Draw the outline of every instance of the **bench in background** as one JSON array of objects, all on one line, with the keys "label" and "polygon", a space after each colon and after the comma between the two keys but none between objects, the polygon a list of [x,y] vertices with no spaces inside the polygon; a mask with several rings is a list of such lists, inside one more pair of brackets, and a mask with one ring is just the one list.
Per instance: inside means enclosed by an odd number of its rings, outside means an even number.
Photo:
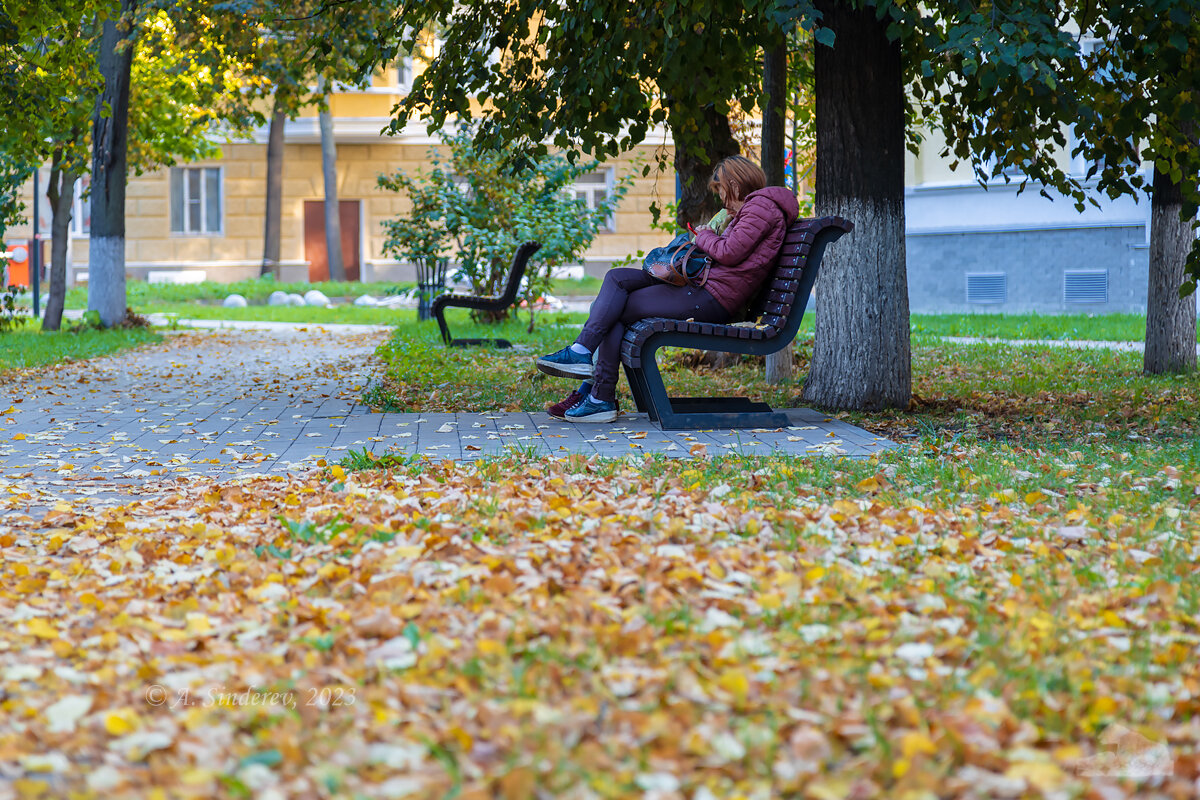
[{"label": "bench in background", "polygon": [[514,256],[505,290],[500,296],[486,297],[458,294],[444,294],[434,298],[431,310],[438,323],[443,341],[449,347],[459,347],[489,344],[502,349],[511,347],[511,341],[499,338],[466,338],[456,339],[452,337],[445,319],[445,308],[450,307],[459,307],[477,310],[500,311],[515,303],[520,284],[525,274],[529,259],[542,246],[535,242],[527,242],[519,246]]}]

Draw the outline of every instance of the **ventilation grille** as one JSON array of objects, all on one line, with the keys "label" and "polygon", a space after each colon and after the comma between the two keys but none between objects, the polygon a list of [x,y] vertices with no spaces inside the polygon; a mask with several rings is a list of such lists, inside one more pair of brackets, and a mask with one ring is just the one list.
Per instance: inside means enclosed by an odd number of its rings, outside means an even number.
[{"label": "ventilation grille", "polygon": [[967,273],[966,278],[966,302],[970,304],[1001,304],[1007,301],[1007,273]]},{"label": "ventilation grille", "polygon": [[1064,272],[1064,303],[1077,303],[1102,304],[1108,302],[1108,270],[1070,270]]}]

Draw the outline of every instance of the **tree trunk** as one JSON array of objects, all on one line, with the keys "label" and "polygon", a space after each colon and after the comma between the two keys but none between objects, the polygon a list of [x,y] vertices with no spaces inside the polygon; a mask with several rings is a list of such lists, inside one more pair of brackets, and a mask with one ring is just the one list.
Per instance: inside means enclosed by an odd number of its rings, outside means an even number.
[{"label": "tree trunk", "polygon": [[55,152],[51,167],[48,195],[52,212],[51,237],[51,263],[49,289],[42,327],[44,331],[60,331],[65,301],[69,230],[73,210],[74,188],[78,175],[70,169],[62,169],[62,150]]},{"label": "tree trunk", "polygon": [[817,153],[816,176],[816,214],[840,215],[855,223],[855,230],[830,247],[823,258],[817,288],[814,354],[802,395],[806,401],[825,408],[869,410],[891,407],[907,408],[911,399],[909,311],[905,257],[904,193],[905,113],[900,46],[886,37],[887,17],[879,21],[873,8],[858,10],[835,0],[820,0],[816,6],[824,13],[822,24],[836,32],[834,47],[817,45],[815,66]]},{"label": "tree trunk", "polygon": [[[764,55],[763,92],[767,99],[763,115],[762,142],[761,148],[762,166],[769,186],[785,186],[785,144],[787,73],[787,42],[781,37],[777,45],[766,51]],[[766,356],[765,375],[768,384],[778,384],[791,382],[794,376],[793,363],[793,346],[790,342],[786,347],[775,353]]]},{"label": "tree trunk", "polygon": [[[344,265],[341,240],[339,204],[338,200],[336,150],[331,112],[327,105],[319,112],[319,120],[325,200],[325,233],[329,275],[330,281],[346,281]],[[318,82],[318,91],[324,92],[326,81],[322,77]]]},{"label": "tree trunk", "polygon": [[284,128],[287,118],[285,106],[276,92],[274,109],[269,128],[266,161],[264,245],[260,275],[274,274],[278,277],[281,243],[282,189],[282,176],[284,156]]},{"label": "tree trunk", "polygon": [[1194,371],[1197,365],[1196,335],[1197,317],[1196,292],[1183,299],[1178,295],[1185,278],[1185,262],[1195,237],[1193,227],[1194,219],[1181,219],[1182,199],[1181,187],[1171,182],[1169,176],[1155,170],[1153,187],[1147,308],[1147,324],[1144,355],[1144,371],[1149,374],[1167,374]]},{"label": "tree trunk", "polygon": [[125,266],[125,200],[127,165],[128,106],[133,45],[131,41],[117,53],[117,46],[131,36],[137,0],[120,0],[120,18],[104,20],[97,65],[105,82],[93,116],[92,211],[89,250],[88,308],[98,312],[103,326],[110,327],[125,321],[127,305]]},{"label": "tree trunk", "polygon": [[787,46],[781,35],[778,44],[765,52],[763,64],[763,93],[766,98],[766,106],[763,111],[762,140],[762,166],[769,186],[785,186],[786,113],[787,103]]},{"label": "tree trunk", "polygon": [[708,131],[708,141],[697,143],[695,134],[688,121],[696,122],[694,115],[674,115],[671,126],[676,147],[674,160],[681,193],[677,221],[681,227],[690,222],[696,224],[706,221],[721,208],[719,200],[709,189],[709,182],[716,163],[728,156],[740,154],[740,148],[732,133],[727,115],[721,114],[709,107],[701,111],[699,123]]}]

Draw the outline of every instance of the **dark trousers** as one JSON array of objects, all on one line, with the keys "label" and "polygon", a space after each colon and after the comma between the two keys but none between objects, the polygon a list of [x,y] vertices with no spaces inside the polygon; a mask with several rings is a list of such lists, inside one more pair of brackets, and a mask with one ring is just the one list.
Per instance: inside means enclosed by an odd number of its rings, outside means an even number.
[{"label": "dark trousers", "polygon": [[724,307],[703,288],[670,286],[652,278],[639,268],[615,268],[607,273],[583,330],[576,341],[597,355],[591,393],[597,400],[614,401],[620,361],[620,347],[626,325],[648,317],[660,317],[718,323],[727,322],[730,316]]}]

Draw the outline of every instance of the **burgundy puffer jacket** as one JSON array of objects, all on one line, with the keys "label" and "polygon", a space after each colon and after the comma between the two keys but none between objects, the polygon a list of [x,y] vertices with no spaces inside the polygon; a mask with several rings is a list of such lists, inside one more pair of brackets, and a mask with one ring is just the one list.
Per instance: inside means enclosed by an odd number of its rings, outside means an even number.
[{"label": "burgundy puffer jacket", "polygon": [[704,288],[732,315],[737,316],[757,291],[765,279],[782,246],[787,228],[798,216],[798,203],[791,191],[783,187],[771,186],[750,194],[723,234],[719,235],[705,228],[697,232],[696,243],[715,261]]}]

